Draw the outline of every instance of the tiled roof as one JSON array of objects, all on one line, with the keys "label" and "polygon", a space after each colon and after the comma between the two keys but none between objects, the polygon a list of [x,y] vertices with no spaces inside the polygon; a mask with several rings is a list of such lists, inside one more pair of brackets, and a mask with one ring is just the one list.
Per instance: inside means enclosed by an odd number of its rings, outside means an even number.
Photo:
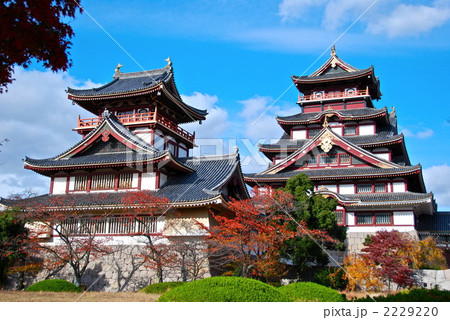
[{"label": "tiled roof", "polygon": [[382,176],[387,176],[406,175],[414,173],[421,170],[421,165],[411,166],[395,168],[384,168],[364,167],[342,168],[320,169],[294,170],[276,173],[274,174],[244,174],[246,181],[251,181],[254,179],[257,181],[284,180],[283,181],[302,173],[306,174],[311,179],[318,180],[347,178],[368,178]]},{"label": "tiled roof", "polygon": [[111,97],[127,94],[137,94],[141,92],[153,91],[158,90],[163,87],[168,90],[173,97],[190,113],[194,113],[194,117],[187,122],[204,119],[207,114],[207,110],[203,110],[195,108],[184,103],[176,87],[174,77],[173,70],[170,64],[165,67],[160,69],[145,71],[128,73],[116,72],[112,81],[100,87],[88,89],[78,89],[68,88],[67,91],[69,98],[74,100],[93,99],[104,97],[113,96]]},{"label": "tiled roof", "polygon": [[[161,69],[138,72],[128,73],[117,72],[114,76],[112,81],[100,87],[88,89],[76,89],[68,88],[67,92],[76,96],[97,96],[102,95],[122,93],[140,90],[153,87],[160,83],[168,83],[173,75],[171,66],[167,66]],[[178,98],[182,99],[177,92],[173,92]]]},{"label": "tiled roof", "polygon": [[[381,144],[396,141],[403,139],[403,134],[397,135],[391,135],[392,132],[388,132],[384,131],[374,135],[350,136],[346,136],[345,139],[354,144],[359,146],[363,146],[375,144]],[[273,152],[277,152],[278,150],[287,151],[294,151],[301,147],[311,139],[294,140],[290,140],[289,136],[286,133],[277,143],[271,144],[262,144],[258,146],[264,151],[269,150],[273,150]]]},{"label": "tiled roof", "polygon": [[328,73],[320,75],[314,76],[315,75],[303,76],[292,76],[292,79],[296,82],[314,82],[322,80],[330,80],[337,79],[342,80],[348,78],[354,78],[358,77],[363,76],[373,71],[373,66],[372,66],[368,68],[355,71],[347,71]]},{"label": "tiled roof", "polygon": [[[26,157],[24,161],[26,165],[42,167],[57,167],[99,164],[103,164],[142,161],[149,160],[163,156],[167,151],[162,152],[150,145],[133,133],[118,121],[116,117],[107,111],[103,112],[103,118],[99,125],[80,141],[62,153],[54,157],[45,159],[34,159]],[[124,140],[139,148],[135,152],[128,148],[119,152],[104,154],[94,154],[84,155],[82,151],[80,154],[71,154],[78,148],[89,142],[89,140],[105,128],[115,131]]]},{"label": "tiled roof", "polygon": [[385,107],[381,109],[367,108],[354,109],[338,110],[326,110],[321,112],[307,113],[301,113],[290,116],[281,117],[277,115],[277,121],[282,122],[306,122],[317,121],[323,116],[330,113],[334,113],[342,118],[352,119],[367,118],[377,116],[387,112],[387,108]]},{"label": "tiled roof", "polygon": [[[178,159],[181,163],[195,170],[193,173],[181,173],[174,177],[169,177],[168,181],[157,191],[148,191],[154,195],[167,197],[171,203],[177,204],[181,204],[211,200],[224,196],[221,189],[235,173],[240,174],[240,162],[238,154],[234,153],[229,155],[197,158],[191,157]],[[73,206],[118,205],[122,204],[123,192],[108,192],[106,193],[72,194],[56,195],[44,195],[24,200],[21,202],[5,199],[0,199],[0,203],[9,206],[36,202],[46,204],[51,204],[53,199],[64,199],[65,203],[69,203]],[[246,194],[245,186],[244,191]]]}]

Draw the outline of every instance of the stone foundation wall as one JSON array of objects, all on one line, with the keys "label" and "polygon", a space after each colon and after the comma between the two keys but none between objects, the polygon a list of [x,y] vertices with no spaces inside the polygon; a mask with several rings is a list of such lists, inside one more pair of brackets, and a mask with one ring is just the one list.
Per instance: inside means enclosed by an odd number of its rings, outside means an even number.
[{"label": "stone foundation wall", "polygon": [[[128,291],[137,291],[150,284],[157,283],[158,279],[155,271],[147,267],[144,263],[143,259],[139,257],[141,247],[119,246],[113,247],[113,253],[96,259],[90,262],[87,269],[82,278],[81,283],[82,287],[89,291],[105,291],[109,292]],[[42,280],[59,278],[73,282],[73,273],[70,266],[64,266],[63,268],[49,272],[44,270],[35,275],[27,275],[24,280],[25,288],[34,283]],[[181,267],[174,267],[164,269],[164,282],[173,281],[183,281],[183,276]],[[7,288],[14,290],[18,288],[18,275],[14,275],[9,278]],[[200,277],[205,277],[209,276],[208,268],[206,265]],[[187,274],[188,281],[191,280]]]},{"label": "stone foundation wall", "polygon": [[[363,244],[367,235],[373,235],[376,233],[374,232],[347,232],[347,238],[345,241],[345,245],[346,243],[347,250],[346,250],[348,254],[360,253],[361,251],[364,246]],[[418,236],[417,231],[412,231],[408,232],[404,232],[410,234],[410,236],[414,239],[419,240]]]},{"label": "stone foundation wall", "polygon": [[416,280],[419,285],[425,288],[431,289],[436,287],[442,290],[450,290],[450,269],[445,270],[416,270],[416,274],[417,276]]}]

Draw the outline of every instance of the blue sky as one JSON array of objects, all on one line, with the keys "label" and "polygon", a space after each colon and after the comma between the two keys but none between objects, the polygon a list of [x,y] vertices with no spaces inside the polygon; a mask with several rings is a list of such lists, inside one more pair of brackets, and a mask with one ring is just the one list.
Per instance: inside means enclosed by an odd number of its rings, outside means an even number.
[{"label": "blue sky", "polygon": [[[39,193],[48,192],[48,179],[24,169],[21,160],[26,156],[37,158],[51,157],[63,151],[81,138],[70,130],[75,127],[77,115],[90,116],[69,102],[64,91],[67,87],[90,87],[110,82],[117,63],[121,63],[123,73],[164,67],[167,56],[172,58],[178,88],[187,102],[195,107],[209,109],[208,119],[201,125],[189,125],[187,129],[196,131],[201,149],[196,153],[226,153],[235,145],[239,146],[245,172],[260,172],[266,165],[256,147],[256,143],[279,138],[281,131],[274,119],[276,115],[288,115],[301,111],[296,104],[297,92],[291,85],[291,75],[312,74],[329,56],[329,48],[335,41],[339,57],[358,68],[366,68],[373,64],[381,82],[382,99],[376,103],[376,107],[395,106],[400,128],[404,133],[412,164],[422,163],[427,190],[434,192],[441,210],[450,210],[450,144],[448,140],[450,128],[450,111],[446,96],[449,92],[448,76],[450,69],[450,1],[340,0],[292,0],[240,1],[236,0],[148,1],[83,1],[85,13],[70,22],[75,32],[71,54],[73,65],[66,73],[50,73],[37,64],[26,70],[16,67],[15,80],[8,93],[0,95],[0,138],[10,139],[0,151],[0,197],[29,188]],[[369,7],[368,11],[355,23],[356,19]]]}]

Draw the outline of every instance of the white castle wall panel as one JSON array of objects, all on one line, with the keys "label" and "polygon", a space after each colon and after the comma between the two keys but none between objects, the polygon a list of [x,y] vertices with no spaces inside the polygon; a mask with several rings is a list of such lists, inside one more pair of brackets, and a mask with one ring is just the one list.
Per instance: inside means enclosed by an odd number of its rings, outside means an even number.
[{"label": "white castle wall panel", "polygon": [[141,189],[144,190],[155,190],[156,188],[156,172],[151,172],[147,173],[142,173],[141,185]]},{"label": "white castle wall panel", "polygon": [[64,194],[66,191],[67,177],[56,177],[54,178],[53,187],[53,194]]}]

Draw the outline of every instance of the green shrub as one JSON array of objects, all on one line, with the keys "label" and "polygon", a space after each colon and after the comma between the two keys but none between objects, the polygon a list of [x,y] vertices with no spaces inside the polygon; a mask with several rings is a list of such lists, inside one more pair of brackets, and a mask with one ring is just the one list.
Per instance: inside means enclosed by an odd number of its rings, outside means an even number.
[{"label": "green shrub", "polygon": [[[446,302],[450,301],[450,291],[441,291],[437,289],[431,289],[417,288],[415,289],[407,290],[383,297],[383,296],[374,297],[375,301],[380,302]],[[373,302],[373,299],[367,296],[353,301],[360,302]]]},{"label": "green shrub", "polygon": [[158,300],[160,302],[167,302],[171,301],[178,302],[273,302],[286,302],[290,301],[286,296],[271,286],[256,280],[237,277],[213,277],[187,283],[182,286],[177,287],[163,294]]},{"label": "green shrub", "polygon": [[53,292],[82,292],[82,290],[78,287],[72,283],[62,279],[51,279],[47,280],[44,280],[36,283],[27,288],[25,291],[31,291],[36,292],[40,291]]},{"label": "green shrub", "polygon": [[343,269],[334,267],[329,267],[324,269],[323,269],[316,274],[314,278],[313,282],[337,290],[344,290],[347,286],[348,282],[345,278],[345,273]]},{"label": "green shrub", "polygon": [[329,302],[342,302],[347,300],[338,292],[337,291],[315,283],[309,282],[297,282],[278,288],[277,290],[289,297],[295,301],[306,301]]},{"label": "green shrub", "polygon": [[181,285],[185,284],[185,282],[167,282],[163,283],[157,283],[149,285],[138,291],[141,292],[146,293],[159,294],[164,293],[172,289]]}]

